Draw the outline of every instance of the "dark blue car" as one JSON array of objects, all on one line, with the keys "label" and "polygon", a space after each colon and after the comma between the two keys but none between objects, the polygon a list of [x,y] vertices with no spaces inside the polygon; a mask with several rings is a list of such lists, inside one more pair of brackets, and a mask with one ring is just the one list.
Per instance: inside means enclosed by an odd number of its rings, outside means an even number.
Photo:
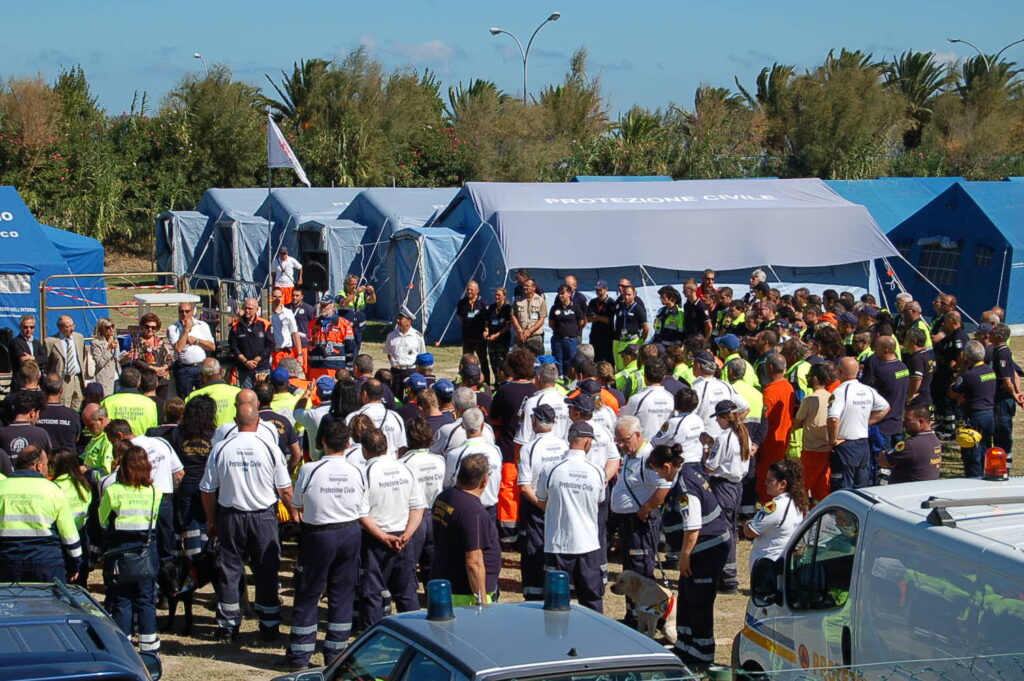
[{"label": "dark blue car", "polygon": [[96,601],[83,588],[56,583],[31,583],[27,584],[0,584],[0,681],[158,681],[162,672],[159,658],[151,653],[139,653]]}]

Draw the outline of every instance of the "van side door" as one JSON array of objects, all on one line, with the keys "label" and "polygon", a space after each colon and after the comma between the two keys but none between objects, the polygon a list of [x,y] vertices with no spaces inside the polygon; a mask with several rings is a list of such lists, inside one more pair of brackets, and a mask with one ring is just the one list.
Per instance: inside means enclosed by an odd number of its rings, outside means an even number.
[{"label": "van side door", "polygon": [[805,524],[784,555],[784,596],[797,662],[800,667],[827,667],[851,664],[854,633],[851,628],[851,618],[857,545],[864,519],[853,511],[837,505],[816,510],[810,522]]}]

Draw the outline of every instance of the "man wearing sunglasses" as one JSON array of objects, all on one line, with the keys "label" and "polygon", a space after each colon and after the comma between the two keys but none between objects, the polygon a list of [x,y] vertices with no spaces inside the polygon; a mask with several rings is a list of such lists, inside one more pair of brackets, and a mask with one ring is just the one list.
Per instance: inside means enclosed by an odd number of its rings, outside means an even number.
[{"label": "man wearing sunglasses", "polygon": [[184,399],[194,390],[201,387],[200,366],[209,353],[214,352],[216,348],[212,333],[209,326],[206,322],[196,318],[193,303],[185,302],[178,305],[178,321],[167,327],[167,337],[176,354],[176,360],[172,368],[178,396]]},{"label": "man wearing sunglasses", "polygon": [[13,375],[11,388],[12,392],[16,391],[24,387],[20,382],[18,369],[21,362],[31,359],[35,360],[41,367],[45,367],[47,362],[47,353],[43,342],[34,336],[37,323],[35,317],[31,315],[26,315],[20,318],[19,327],[20,333],[12,339],[8,346],[8,352],[11,362],[11,368]]}]

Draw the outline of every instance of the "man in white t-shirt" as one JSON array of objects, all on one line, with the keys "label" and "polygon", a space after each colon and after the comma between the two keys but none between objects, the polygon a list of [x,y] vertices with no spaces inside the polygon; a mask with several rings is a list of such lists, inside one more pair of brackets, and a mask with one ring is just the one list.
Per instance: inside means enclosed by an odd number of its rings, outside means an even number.
[{"label": "man in white t-shirt", "polygon": [[558,369],[556,364],[544,364],[537,371],[535,382],[538,390],[524,400],[519,413],[520,420],[519,428],[514,438],[514,442],[521,445],[529,443],[533,438],[531,414],[536,407],[542,404],[547,404],[552,407],[556,416],[556,420],[552,431],[558,438],[562,439],[566,437],[569,425],[568,411],[564,401],[563,393],[558,390],[556,386],[558,379]]},{"label": "man in white t-shirt", "polygon": [[287,507],[291,507],[292,493],[291,478],[279,452],[256,433],[260,420],[257,406],[244,404],[238,407],[235,420],[239,431],[213,447],[208,458],[204,475],[200,483],[203,504],[208,520],[208,533],[212,541],[216,536],[220,540],[216,619],[223,634],[232,640],[236,640],[241,621],[239,589],[247,557],[257,555],[260,559],[251,563],[255,584],[255,607],[259,617],[259,628],[264,640],[273,640],[277,636],[281,618],[281,609],[278,591],[278,575],[280,564],[280,546],[278,534],[277,505],[278,499]]},{"label": "man in white t-shirt", "polygon": [[362,554],[363,584],[363,622],[368,628],[384,616],[384,601],[389,591],[399,613],[418,609],[417,582],[414,559],[408,545],[422,521],[426,505],[422,488],[407,465],[388,454],[387,439],[380,430],[372,430],[362,436],[363,457],[368,461],[365,472],[368,507],[368,514],[359,521],[364,531]]},{"label": "man in white t-shirt", "polygon": [[382,401],[384,396],[383,384],[375,379],[370,379],[363,383],[360,393],[360,399],[363,406],[346,416],[346,423],[350,425],[353,419],[360,414],[365,414],[370,417],[376,427],[384,432],[388,442],[390,456],[397,456],[399,450],[407,445],[404,424],[396,411],[387,409]]},{"label": "man in white t-shirt", "polygon": [[857,378],[860,366],[856,358],[846,357],[840,360],[838,368],[841,385],[833,391],[827,415],[827,430],[830,443],[833,447],[831,457],[831,490],[864,488],[870,485],[869,464],[871,453],[868,438],[868,427],[881,421],[889,411],[890,405],[875,389],[860,382]]},{"label": "man in white t-shirt", "polygon": [[154,486],[163,493],[156,523],[156,535],[158,559],[162,562],[172,560],[175,554],[176,535],[174,529],[174,490],[184,476],[183,466],[172,446],[164,439],[134,434],[128,421],[121,419],[113,419],[107,425],[105,432],[115,448],[119,441],[125,440],[145,449],[151,465],[151,476]]},{"label": "man in white t-shirt", "polygon": [[545,551],[544,510],[535,493],[535,487],[544,470],[561,461],[568,447],[567,443],[552,432],[556,419],[555,411],[549,404],[541,404],[534,408],[530,416],[534,438],[520,449],[519,455],[517,483],[521,497],[518,524],[521,558],[521,581],[524,600],[542,600],[544,592],[544,555]]},{"label": "man in white t-shirt", "polygon": [[176,360],[173,366],[173,373],[178,397],[185,399],[194,390],[202,386],[201,373],[201,364],[207,358],[207,354],[215,351],[216,347],[211,329],[206,322],[196,318],[194,305],[188,301],[178,305],[178,321],[167,327],[167,337],[176,354]]},{"label": "man in white t-shirt", "polygon": [[640,419],[643,437],[649,441],[655,436],[672,415],[674,410],[674,395],[661,385],[667,373],[664,361],[660,358],[649,358],[645,364],[644,371],[646,387],[632,395],[621,411],[620,415],[633,415]]},{"label": "man in white t-shirt", "polygon": [[272,357],[272,367],[276,368],[281,358],[288,356],[298,358],[301,350],[301,338],[296,320],[293,311],[285,306],[283,288],[276,285],[272,290],[271,300],[272,304],[271,323],[274,337],[275,347]]},{"label": "man in white t-shirt", "polygon": [[289,255],[287,247],[281,247],[275,260],[273,268],[274,286],[280,287],[282,291],[284,304],[291,304],[294,287],[302,287],[302,266],[300,262]]},{"label": "man in white t-shirt", "polygon": [[703,420],[706,432],[715,439],[721,433],[721,429],[718,425],[715,415],[715,406],[722,400],[730,400],[738,407],[740,413],[749,411],[750,405],[730,384],[714,377],[716,365],[713,355],[707,351],[700,351],[694,355],[693,371],[695,376],[692,388],[697,394],[698,404],[694,412]]},{"label": "man in white t-shirt", "polygon": [[545,507],[544,546],[547,568],[568,572],[572,578],[576,596],[580,604],[601,613],[603,609],[604,580],[601,566],[604,561],[599,534],[598,509],[606,494],[604,471],[588,460],[587,453],[593,440],[593,429],[590,423],[581,420],[573,423],[569,430],[569,450],[560,462],[542,472],[536,488],[536,498]]}]

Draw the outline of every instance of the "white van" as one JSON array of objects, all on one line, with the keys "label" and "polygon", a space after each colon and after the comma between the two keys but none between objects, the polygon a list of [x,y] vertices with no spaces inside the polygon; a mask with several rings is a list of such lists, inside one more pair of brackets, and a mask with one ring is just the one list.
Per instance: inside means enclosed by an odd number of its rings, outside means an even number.
[{"label": "white van", "polygon": [[895,678],[932,679],[968,678],[999,679],[1024,678],[1020,652],[1024,654],[1024,477],[998,482],[958,479],[892,485],[833,493],[814,509],[797,530],[779,561],[761,559],[752,570],[752,595],[733,652],[734,667],[750,672],[795,669],[795,675],[781,674],[770,678]]}]

